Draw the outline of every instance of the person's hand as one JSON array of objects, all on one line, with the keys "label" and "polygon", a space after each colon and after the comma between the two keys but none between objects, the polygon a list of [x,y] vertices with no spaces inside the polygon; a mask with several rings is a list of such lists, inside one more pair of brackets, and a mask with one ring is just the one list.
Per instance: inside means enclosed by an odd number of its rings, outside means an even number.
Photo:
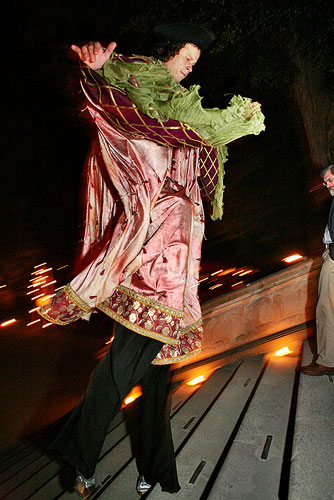
[{"label": "person's hand", "polygon": [[94,70],[101,69],[104,64],[110,57],[112,53],[116,46],[116,42],[110,42],[106,49],[104,50],[100,42],[90,42],[80,47],[72,44],[71,48],[79,57],[82,62]]},{"label": "person's hand", "polygon": [[249,102],[248,106],[245,107],[245,112],[244,117],[247,121],[248,120],[252,117],[255,112],[261,111],[261,104],[257,102]]}]

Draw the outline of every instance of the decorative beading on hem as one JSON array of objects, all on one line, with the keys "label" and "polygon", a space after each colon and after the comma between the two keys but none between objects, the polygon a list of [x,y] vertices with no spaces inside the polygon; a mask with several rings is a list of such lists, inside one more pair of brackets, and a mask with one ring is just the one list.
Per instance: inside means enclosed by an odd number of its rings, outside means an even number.
[{"label": "decorative beading on hem", "polygon": [[[60,325],[66,325],[75,321],[81,318],[86,314],[91,311],[91,308],[87,310],[87,308],[83,309],[82,305],[84,303],[71,288],[68,284],[67,286],[58,291],[51,301],[43,306],[37,311],[39,315],[45,319],[46,321]],[[80,301],[81,307],[76,303]]]},{"label": "decorative beading on hem", "polygon": [[[55,318],[53,318],[47,314],[48,309],[45,313],[42,309],[38,309],[37,312],[42,318],[51,323],[57,324],[63,326],[68,324],[68,323]],[[80,319],[79,317],[76,319]]]},{"label": "decorative beading on hem", "polygon": [[202,319],[199,319],[199,320],[191,325],[188,326],[183,328],[180,333],[180,339],[184,335],[201,327],[202,327],[203,322]]},{"label": "decorative beading on hem", "polygon": [[169,345],[165,344],[161,349],[154,360],[153,360],[152,364],[172,364],[183,360],[200,351],[203,335],[203,328],[196,326],[198,322],[197,322],[192,325],[188,328],[193,328],[193,330],[189,331],[180,338],[177,345]]},{"label": "decorative beading on hem", "polygon": [[82,300],[73,289],[70,284],[67,284],[64,288],[64,293],[68,296],[71,301],[83,311],[86,313],[90,312],[92,310],[91,306],[90,306]]},{"label": "decorative beading on hem", "polygon": [[176,339],[172,339],[152,331],[149,331],[134,324],[113,312],[111,309],[100,304],[97,308],[113,319],[127,328],[141,335],[155,339],[165,344],[176,345],[179,341]]},{"label": "decorative beading on hem", "polygon": [[131,330],[142,335],[150,337],[158,340],[165,344],[174,345],[178,345],[181,329],[181,321],[184,315],[183,311],[169,307],[148,298],[126,287],[119,285],[113,295],[97,306],[103,312]]},{"label": "decorative beading on hem", "polygon": [[142,303],[154,308],[161,312],[168,313],[166,314],[172,315],[179,318],[183,318],[185,313],[181,310],[170,307],[149,298],[122,285],[119,285],[116,289],[124,293],[133,299],[138,300]]}]

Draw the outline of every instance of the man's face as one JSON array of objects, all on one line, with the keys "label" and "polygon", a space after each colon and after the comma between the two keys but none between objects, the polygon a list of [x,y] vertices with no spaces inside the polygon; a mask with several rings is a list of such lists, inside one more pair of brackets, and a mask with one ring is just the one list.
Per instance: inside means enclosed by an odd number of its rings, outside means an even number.
[{"label": "man's face", "polygon": [[327,186],[327,188],[332,196],[334,196],[334,175],[331,170],[330,167],[325,173],[323,179],[323,183],[326,188]]},{"label": "man's face", "polygon": [[187,43],[180,50],[176,55],[167,61],[163,63],[171,72],[176,82],[180,82],[182,80],[191,72],[194,65],[199,58],[201,53],[199,48],[191,43]]}]

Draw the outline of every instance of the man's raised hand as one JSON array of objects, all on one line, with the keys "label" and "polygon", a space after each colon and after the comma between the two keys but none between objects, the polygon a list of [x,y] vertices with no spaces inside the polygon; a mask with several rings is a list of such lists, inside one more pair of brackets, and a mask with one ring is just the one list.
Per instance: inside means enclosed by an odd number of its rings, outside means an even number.
[{"label": "man's raised hand", "polygon": [[72,44],[71,49],[78,54],[79,57],[82,62],[94,70],[101,69],[104,64],[110,57],[112,53],[116,46],[116,42],[110,42],[106,49],[104,50],[100,42],[90,42],[80,47]]}]

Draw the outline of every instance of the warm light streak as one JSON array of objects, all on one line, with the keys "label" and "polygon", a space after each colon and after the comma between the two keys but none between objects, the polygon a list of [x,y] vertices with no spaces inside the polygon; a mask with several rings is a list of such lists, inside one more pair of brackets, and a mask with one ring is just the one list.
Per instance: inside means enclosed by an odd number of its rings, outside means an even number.
[{"label": "warm light streak", "polygon": [[195,283],[195,284],[189,287],[189,289],[193,288],[197,286],[198,286],[199,283]]},{"label": "warm light streak", "polygon": [[46,328],[53,325],[53,323],[47,323],[43,325],[42,328]]},{"label": "warm light streak", "polygon": [[42,302],[44,302],[55,296],[57,294],[53,293],[55,294],[46,295],[48,296],[43,297]]},{"label": "warm light streak", "polygon": [[140,386],[135,386],[130,392],[124,400],[123,403],[122,407],[123,407],[131,403],[136,400],[136,399],[142,395],[142,390]]},{"label": "warm light streak", "polygon": [[27,286],[27,288],[36,287],[34,288],[38,287],[44,283],[45,283],[46,280],[44,278],[43,280],[38,282],[33,282],[31,285]]},{"label": "warm light streak", "polygon": [[247,270],[249,271],[245,271],[241,273],[240,272],[240,277],[243,276],[244,276],[253,272],[252,270]]},{"label": "warm light streak", "polygon": [[64,288],[64,284],[63,286],[56,288],[55,291],[56,291],[60,290]]},{"label": "warm light streak", "polygon": [[[38,271],[34,271],[30,274],[33,275],[41,274],[41,270],[36,270]],[[35,279],[36,279],[36,277],[32,278]],[[32,281],[32,280],[33,279],[29,280]]]},{"label": "warm light streak", "polygon": [[105,341],[105,345],[112,343],[114,339],[114,336],[113,336],[110,338],[111,339],[106,342]]},{"label": "warm light streak", "polygon": [[41,294],[31,298],[31,300],[35,300],[39,298],[44,296],[44,293]]},{"label": "warm light streak", "polygon": [[4,285],[0,285],[0,288],[4,288],[8,285],[5,284]]},{"label": "warm light streak", "polygon": [[28,292],[27,291],[26,295],[30,295],[31,294],[36,293],[36,290],[32,290]]},{"label": "warm light streak", "polygon": [[44,306],[47,301],[48,303],[49,299],[50,299],[56,295],[55,293],[53,294],[47,295],[42,298],[38,299],[38,302],[37,300],[36,305],[40,306]]},{"label": "warm light streak", "polygon": [[200,283],[209,279],[208,277],[204,277],[206,278],[202,278],[202,279],[197,282]]},{"label": "warm light streak", "polygon": [[8,320],[0,324],[0,327],[3,327],[8,326],[16,322],[16,319],[12,319]]},{"label": "warm light streak", "polygon": [[291,351],[288,347],[284,347],[279,350],[275,352],[275,356],[282,357],[280,356],[284,356],[293,352],[294,351]]},{"label": "warm light streak", "polygon": [[222,269],[219,270],[212,273],[211,272],[211,276],[213,276],[219,273],[225,271]]},{"label": "warm light streak", "polygon": [[37,320],[31,322],[26,325],[26,326],[30,326],[41,321],[41,319],[37,319]]},{"label": "warm light streak", "polygon": [[243,283],[243,281],[239,281],[239,282],[232,284],[231,287],[234,287]]},{"label": "warm light streak", "polygon": [[222,283],[219,283],[211,287],[209,287],[209,290],[212,290],[221,286],[222,286]]},{"label": "warm light streak", "polygon": [[63,265],[65,266],[62,266],[56,269],[57,271],[62,269],[68,267],[68,265]]},{"label": "warm light streak", "polygon": [[51,285],[57,282],[56,281],[56,280],[49,282],[41,286],[41,288]]},{"label": "warm light streak", "polygon": [[282,259],[283,262],[289,263],[297,261],[304,258],[299,254],[294,254]]},{"label": "warm light streak", "polygon": [[46,272],[50,271],[53,269],[51,268],[46,268],[48,269],[44,269],[36,271],[30,274],[36,274],[36,275],[45,273]]},{"label": "warm light streak", "polygon": [[34,265],[34,269],[35,269],[42,266],[46,265],[46,262],[35,266]]},{"label": "warm light streak", "polygon": [[45,281],[48,276],[42,276],[38,277],[35,277],[29,280],[30,281],[32,281],[34,283],[38,283],[42,281]]},{"label": "warm light streak", "polygon": [[41,308],[40,307],[36,307],[31,310],[27,312],[32,313],[37,311]]},{"label": "warm light streak", "polygon": [[244,269],[240,269],[242,270],[238,270],[231,275],[233,276],[238,275],[243,272],[244,272]]},{"label": "warm light streak", "polygon": [[221,277],[219,276],[224,276],[231,273],[235,271],[236,269],[234,266],[233,268],[229,268],[225,270],[218,274],[220,275],[217,276]]},{"label": "warm light streak", "polygon": [[200,375],[188,382],[187,383],[188,386],[191,386],[196,385],[200,383],[201,383],[206,380],[205,376],[204,375]]}]

